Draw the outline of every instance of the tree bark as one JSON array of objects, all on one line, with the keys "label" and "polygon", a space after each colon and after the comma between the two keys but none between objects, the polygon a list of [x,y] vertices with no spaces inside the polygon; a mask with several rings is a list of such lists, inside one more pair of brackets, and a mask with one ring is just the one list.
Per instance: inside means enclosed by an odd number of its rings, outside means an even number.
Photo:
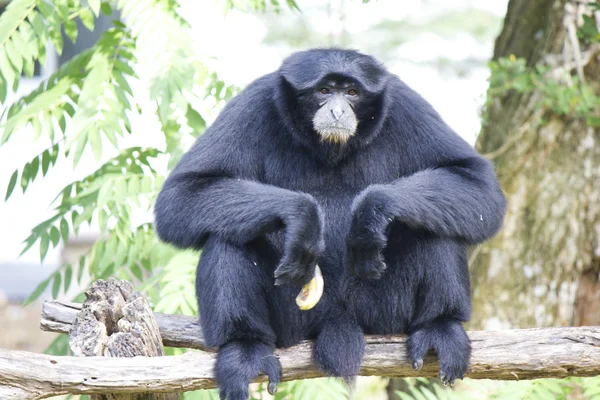
[{"label": "tree bark", "polygon": [[[213,376],[214,352],[190,352],[181,356],[120,358],[94,357],[60,357],[0,349],[0,398],[10,400],[37,399],[63,394],[90,394],[111,393],[115,394],[148,393],[162,393],[203,389],[216,387]],[[468,332],[473,347],[470,370],[466,376],[475,379],[494,379],[509,380],[575,376],[594,376],[600,374],[600,327],[580,327]],[[360,375],[419,377],[435,377],[439,367],[435,356],[426,357],[422,371],[414,371],[407,356],[405,336],[373,336],[369,335]],[[287,381],[322,376],[312,361],[312,347],[309,341],[289,348],[276,350],[283,368],[283,379]],[[186,330],[185,327],[198,327],[194,317],[162,315],[157,319],[164,343],[175,343],[183,347],[204,348],[200,329]],[[59,303],[50,303],[53,307],[45,307],[44,320],[51,321],[60,318],[62,322],[44,326],[65,332],[70,331],[77,312],[71,313],[77,306],[61,307]],[[263,381],[266,377],[262,376],[257,381]]]},{"label": "tree bark", "polygon": [[[600,269],[600,130],[586,124],[586,119],[570,115],[559,115],[542,104],[543,94],[535,90],[527,93],[510,92],[499,98],[492,99],[486,110],[486,118],[476,145],[478,150],[493,160],[501,184],[509,202],[503,229],[495,238],[472,250],[470,267],[473,284],[473,320],[471,327],[482,328],[537,327],[544,326],[594,324],[600,323],[600,285],[598,279]],[[547,79],[556,79],[567,72],[582,79],[598,94],[600,85],[599,45],[586,45],[575,36],[583,13],[591,15],[587,0],[510,0],[503,29],[495,44],[494,59],[513,56],[526,59],[529,67],[540,65],[551,67]],[[561,83],[567,86],[571,83],[568,79]]]},{"label": "tree bark", "polygon": [[[131,283],[110,278],[106,281],[98,280],[85,292],[86,298],[81,308],[76,314],[69,331],[69,343],[71,350],[75,356],[84,357],[91,357],[95,356],[129,358],[138,356],[151,357],[164,356],[165,352],[162,346],[162,340],[153,313],[142,295],[134,290]],[[108,393],[92,395],[91,400],[178,400],[180,396],[176,393],[167,394],[147,393],[143,389],[138,393],[111,393],[106,389]],[[98,379],[92,376],[91,380]]]}]

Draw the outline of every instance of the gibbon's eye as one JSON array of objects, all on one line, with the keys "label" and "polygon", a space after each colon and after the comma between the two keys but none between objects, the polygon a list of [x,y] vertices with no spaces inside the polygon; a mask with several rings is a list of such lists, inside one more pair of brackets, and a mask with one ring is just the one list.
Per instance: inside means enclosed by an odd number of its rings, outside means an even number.
[{"label": "gibbon's eye", "polygon": [[329,89],[325,88],[321,88],[320,91],[321,94],[329,94]]},{"label": "gibbon's eye", "polygon": [[355,89],[351,89],[347,91],[347,94],[351,96],[355,96],[357,95],[357,91]]}]

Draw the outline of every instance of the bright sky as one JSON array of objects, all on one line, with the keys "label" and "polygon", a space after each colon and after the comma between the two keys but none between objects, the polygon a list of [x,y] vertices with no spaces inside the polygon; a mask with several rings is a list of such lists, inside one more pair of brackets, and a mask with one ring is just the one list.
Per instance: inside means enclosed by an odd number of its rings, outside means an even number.
[{"label": "bright sky", "polygon": [[[494,43],[481,44],[466,34],[447,37],[425,33],[398,47],[391,59],[387,60],[387,67],[430,101],[452,127],[472,144],[479,129],[479,111],[487,86],[488,71],[486,67],[475,67],[465,78],[441,73],[435,68],[422,63],[442,57],[454,61],[476,58],[490,58]],[[243,85],[265,73],[275,70],[281,61],[294,48],[279,46],[267,46],[261,43],[268,32],[263,20],[255,16],[238,12],[224,13],[216,0],[210,1],[182,0],[183,14],[192,25],[197,46],[208,55],[216,56],[215,66],[221,77],[229,82]],[[0,151],[0,263],[15,261],[22,248],[21,242],[27,237],[32,227],[51,215],[50,202],[64,185],[91,172],[94,162],[83,162],[76,172],[72,171],[70,162],[60,164],[43,180],[37,180],[24,197],[17,189],[7,204],[1,203],[9,180],[15,168],[20,167],[48,145],[33,143],[28,135],[17,135]],[[331,3],[335,10],[344,2],[346,11],[346,28],[353,33],[358,33],[385,19],[423,21],[438,13],[472,7],[488,10],[502,18],[506,10],[506,0],[414,0],[410,1],[388,0],[374,0],[365,5],[359,0],[338,0]],[[322,5],[324,0],[297,0],[304,12],[301,18],[307,18],[312,26],[322,30],[323,38],[342,27],[338,17],[329,18],[317,5]],[[146,133],[155,129],[143,117],[134,122],[135,135],[131,142],[145,137]],[[34,249],[21,257],[20,261],[38,262],[38,249]],[[46,264],[58,263],[59,251],[50,251]],[[37,83],[23,83],[21,93],[31,90]],[[368,46],[360,45],[355,47],[364,52],[371,53]],[[285,15],[280,18],[299,18]]]}]

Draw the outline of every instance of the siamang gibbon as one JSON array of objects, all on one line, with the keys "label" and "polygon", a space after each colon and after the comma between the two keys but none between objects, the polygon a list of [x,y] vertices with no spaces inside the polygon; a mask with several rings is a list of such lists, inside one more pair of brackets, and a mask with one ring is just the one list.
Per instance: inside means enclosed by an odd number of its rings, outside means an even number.
[{"label": "siamang gibbon", "polygon": [[[221,114],[183,157],[167,179],[155,205],[155,229],[162,240],[181,248],[202,249],[196,281],[201,326],[207,346],[218,348],[215,371],[222,399],[245,400],[249,397],[248,384],[260,374],[267,374],[272,394],[281,378],[281,367],[273,349],[293,345],[305,339],[314,339],[313,361],[326,374],[352,380],[359,372],[364,350],[364,334],[408,334],[408,354],[416,370],[422,367],[424,354],[433,349],[440,360],[439,378],[446,384],[463,377],[469,366],[470,343],[462,325],[470,316],[470,286],[467,265],[467,247],[490,238],[500,229],[507,204],[492,166],[446,124],[430,104],[372,57],[352,50],[316,49],[291,54],[276,71],[257,79],[226,105]],[[300,310],[295,301],[299,289],[313,279],[317,265],[325,283],[320,301],[310,310]]]}]

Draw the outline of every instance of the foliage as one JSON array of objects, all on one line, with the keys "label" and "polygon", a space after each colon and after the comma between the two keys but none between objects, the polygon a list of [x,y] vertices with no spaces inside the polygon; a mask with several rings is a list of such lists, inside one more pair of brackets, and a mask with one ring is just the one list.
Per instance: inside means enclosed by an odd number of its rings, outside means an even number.
[{"label": "foliage", "polygon": [[[348,389],[342,381],[330,378],[318,378],[299,381],[294,381],[281,384],[275,397],[275,400],[344,400],[349,398]],[[261,399],[258,396],[256,400]]]},{"label": "foliage", "polygon": [[[596,127],[600,126],[600,94],[595,92],[593,86],[587,84],[568,70],[553,69],[549,66],[541,63],[533,67],[527,66],[527,60],[510,55],[509,57],[491,61],[489,65],[491,74],[486,104],[486,109],[494,99],[502,97],[512,92],[521,93],[528,93],[536,91],[541,99],[539,107],[553,112],[560,116],[570,116],[578,118],[584,118],[589,126]],[[582,15],[583,23],[577,31],[578,38],[586,44],[595,43],[600,43],[600,34],[594,13],[600,11],[600,2],[588,2],[589,13]],[[485,112],[483,118],[483,123],[487,122]]]},{"label": "foliage", "polygon": [[507,58],[500,58],[489,63],[491,73],[488,94],[488,104],[495,98],[501,97],[512,91],[519,93],[529,93],[535,91],[540,94],[540,102],[539,107],[549,110],[559,115],[576,117],[586,119],[587,124],[591,126],[600,126],[600,96],[594,92],[593,87],[581,81],[578,77],[572,76],[567,72],[562,73],[558,78],[553,76],[553,72],[549,67],[540,65],[528,68],[526,59],[511,56]]},{"label": "foliage", "polygon": [[[549,399],[566,400],[575,396],[580,399],[582,395],[588,400],[600,400],[600,377],[589,378],[543,379],[524,381],[498,381],[474,380],[466,379],[458,383],[455,390],[437,383],[433,383],[426,378],[405,379],[409,386],[407,392],[395,392],[400,400],[476,400],[484,398],[492,400],[511,400],[515,399],[528,400],[545,400]],[[423,381],[426,385],[418,385]]]},{"label": "foliage", "polygon": [[[251,10],[259,12],[263,12],[268,10],[272,10],[278,14],[281,10],[280,0],[268,0],[268,4],[266,0],[225,0],[226,9],[239,9],[243,11],[247,11]],[[297,4],[295,0],[285,0],[288,7],[292,10],[299,11],[300,9]]]},{"label": "foliage", "polygon": [[[591,13],[582,15],[583,24],[579,30],[578,29],[577,35],[580,39],[587,43],[600,43],[600,33],[596,22],[596,18]],[[600,2],[590,2],[588,5],[592,10],[597,12],[600,11]]]},{"label": "foliage", "polygon": [[[36,289],[28,301],[33,301],[50,284],[54,298],[68,289],[76,272],[78,282],[87,274],[94,279],[115,275],[140,282],[149,274],[159,278],[152,281],[155,289],[177,281],[170,272],[174,263],[190,262],[173,249],[160,243],[155,236],[151,222],[133,223],[132,214],[141,212],[149,215],[154,199],[162,185],[164,174],[155,168],[162,157],[172,166],[184,150],[183,135],[196,136],[206,127],[205,119],[192,105],[193,98],[213,98],[217,106],[235,94],[236,89],[224,83],[202,63],[192,47],[187,24],[177,13],[178,3],[151,0],[117,1],[111,2],[67,0],[50,3],[43,0],[14,0],[0,18],[0,41],[9,64],[0,64],[1,82],[8,85],[1,100],[6,101],[6,91],[17,87],[21,73],[27,73],[27,65],[35,60],[42,61],[43,50],[49,39],[60,54],[62,47],[61,28],[72,41],[77,37],[75,17],[91,30],[100,12],[110,15],[116,9],[128,21],[126,25],[115,19],[113,27],[105,32],[93,47],[81,53],[63,65],[35,90],[6,107],[1,123],[3,144],[15,134],[25,134],[30,129],[34,140],[48,142],[48,148],[13,173],[5,197],[7,201],[18,185],[23,192],[39,177],[46,176],[61,159],[71,159],[75,169],[87,149],[97,161],[105,160],[93,173],[64,187],[54,200],[55,214],[34,228],[25,242],[23,253],[39,241],[40,259],[44,259],[50,246],[56,247],[85,224],[98,226],[103,234],[77,266],[63,265]],[[123,140],[132,130],[130,116],[142,111],[134,99],[148,97],[162,129],[163,147],[122,146]],[[191,314],[194,308],[186,298],[181,308]],[[175,309],[166,295],[161,303],[167,310]],[[188,270],[182,269],[179,274],[188,278]],[[22,42],[31,44],[27,47],[15,45]],[[141,89],[133,90],[135,80]],[[137,70],[145,75],[139,79]],[[115,149],[106,150],[107,143]],[[117,152],[109,159],[105,155]]]}]

